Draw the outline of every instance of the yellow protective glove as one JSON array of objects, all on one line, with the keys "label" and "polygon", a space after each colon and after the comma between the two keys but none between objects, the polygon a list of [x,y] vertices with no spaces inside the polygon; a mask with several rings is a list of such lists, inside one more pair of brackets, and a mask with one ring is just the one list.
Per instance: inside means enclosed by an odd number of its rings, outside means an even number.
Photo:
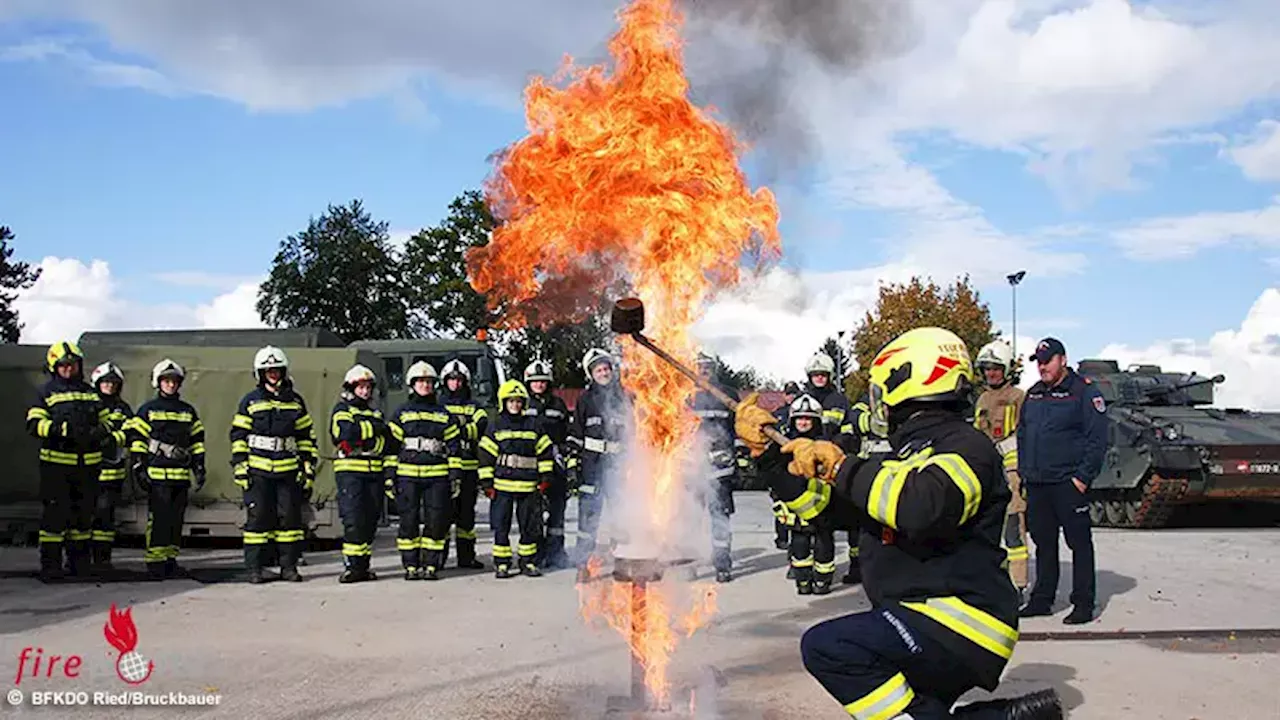
[{"label": "yellow protective glove", "polygon": [[754,391],[739,403],[735,415],[735,432],[748,448],[752,457],[759,457],[764,451],[770,441],[762,431],[762,427],[775,425],[777,421],[773,415],[758,405],[759,393]]},{"label": "yellow protective glove", "polygon": [[782,453],[792,455],[792,459],[788,466],[788,472],[793,475],[805,478],[817,477],[828,483],[833,482],[837,471],[847,455],[838,446],[831,442],[823,440],[816,441],[808,438],[797,438],[789,442],[780,449]]}]

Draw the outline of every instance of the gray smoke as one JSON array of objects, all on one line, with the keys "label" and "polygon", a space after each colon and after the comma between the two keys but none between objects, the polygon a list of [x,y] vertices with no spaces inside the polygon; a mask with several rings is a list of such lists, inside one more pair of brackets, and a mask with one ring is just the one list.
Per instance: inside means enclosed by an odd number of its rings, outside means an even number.
[{"label": "gray smoke", "polygon": [[799,168],[812,159],[816,144],[814,116],[823,104],[831,103],[836,81],[855,78],[880,61],[897,56],[912,45],[915,23],[909,0],[681,0],[691,36],[687,54],[696,102],[715,105],[743,139],[752,143],[774,173]]}]

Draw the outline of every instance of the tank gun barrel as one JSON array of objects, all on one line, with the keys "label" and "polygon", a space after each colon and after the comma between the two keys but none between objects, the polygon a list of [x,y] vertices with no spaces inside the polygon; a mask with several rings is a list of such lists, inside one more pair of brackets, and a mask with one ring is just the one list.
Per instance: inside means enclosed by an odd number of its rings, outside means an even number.
[{"label": "tank gun barrel", "polygon": [[1146,394],[1159,394],[1188,389],[1207,384],[1219,384],[1225,381],[1225,376],[1221,373],[1211,377],[1198,377],[1189,381],[1173,385],[1166,385],[1162,384],[1150,386],[1143,389]]}]

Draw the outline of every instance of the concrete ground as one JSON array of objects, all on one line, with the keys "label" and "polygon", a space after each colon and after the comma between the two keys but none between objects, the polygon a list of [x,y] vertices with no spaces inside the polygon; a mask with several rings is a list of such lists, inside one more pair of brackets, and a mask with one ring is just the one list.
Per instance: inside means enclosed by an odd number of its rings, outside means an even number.
[{"label": "concrete ground", "polygon": [[[156,664],[153,677],[137,689],[150,693],[218,693],[217,708],[147,709],[98,706],[73,710],[84,717],[405,718],[603,718],[608,697],[628,692],[629,660],[625,642],[612,630],[582,622],[572,571],[497,582],[490,572],[450,573],[440,583],[402,582],[391,529],[382,529],[375,564],[383,579],[348,587],[336,583],[341,564],[337,552],[309,553],[305,583],[251,586],[231,578],[241,562],[239,550],[191,550],[183,559],[203,580],[44,585],[23,574],[37,563],[34,548],[0,548],[0,683],[25,695],[21,707],[0,701],[2,717],[71,717],[72,710],[29,705],[34,690],[122,691],[129,688],[114,675],[114,656],[102,635],[109,605],[131,606],[138,633],[137,651]],[[1057,688],[1075,720],[1131,718],[1185,720],[1280,718],[1280,639],[1255,636],[1246,631],[1280,627],[1280,528],[1222,530],[1096,531],[1102,617],[1081,629],[1061,625],[1068,587],[1061,588],[1058,615],[1023,622],[1023,635],[998,694],[1018,694],[1045,687]],[[678,646],[670,673],[675,718],[841,718],[845,712],[802,670],[797,643],[804,629],[821,620],[868,607],[860,587],[842,587],[827,597],[800,597],[784,578],[785,554],[772,547],[772,519],[763,493],[743,493],[733,520],[737,579],[717,589],[718,612],[709,625]],[[49,655],[82,656],[78,677],[30,678],[15,683],[22,649],[31,646]],[[1200,639],[1081,639],[1079,633],[1119,630],[1235,629],[1238,635]],[[122,551],[119,563],[141,570],[140,551]],[[1076,632],[1075,639],[1043,639],[1046,632]],[[1069,552],[1064,548],[1064,585],[1069,586]]]}]

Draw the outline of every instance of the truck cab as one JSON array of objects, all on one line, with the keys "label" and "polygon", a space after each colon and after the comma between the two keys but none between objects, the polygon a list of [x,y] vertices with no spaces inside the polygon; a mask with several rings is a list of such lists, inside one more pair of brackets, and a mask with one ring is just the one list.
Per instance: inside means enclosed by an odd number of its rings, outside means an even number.
[{"label": "truck cab", "polygon": [[503,367],[491,347],[482,341],[434,339],[408,339],[404,340],[365,340],[351,343],[349,348],[368,351],[377,356],[379,365],[373,369],[378,376],[380,388],[386,393],[379,392],[381,406],[385,412],[391,412],[407,399],[408,391],[405,381],[405,373],[415,362],[426,361],[439,372],[448,361],[457,359],[464,363],[470,372],[472,394],[477,404],[491,409],[497,406],[497,389],[506,378]]}]

